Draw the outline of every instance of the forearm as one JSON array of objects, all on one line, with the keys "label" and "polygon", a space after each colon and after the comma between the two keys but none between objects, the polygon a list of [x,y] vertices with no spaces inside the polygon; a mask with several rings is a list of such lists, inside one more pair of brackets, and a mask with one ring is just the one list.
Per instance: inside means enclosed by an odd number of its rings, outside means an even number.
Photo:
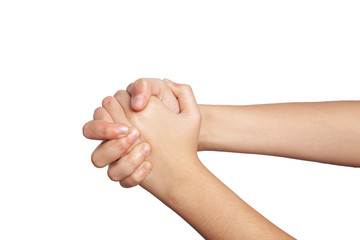
[{"label": "forearm", "polygon": [[261,154],[280,156],[351,166],[360,166],[360,102],[343,101],[339,102],[299,103],[290,103],[244,106],[218,106],[200,105],[203,118],[199,142],[199,150],[205,150],[226,151]]},{"label": "forearm", "polygon": [[158,198],[177,213],[193,227],[206,239],[292,239],[290,236],[274,225],[253,209],[248,205],[205,168],[202,164],[201,166],[195,166],[185,171],[178,171],[175,178],[162,183],[158,192],[152,184],[151,192]]}]

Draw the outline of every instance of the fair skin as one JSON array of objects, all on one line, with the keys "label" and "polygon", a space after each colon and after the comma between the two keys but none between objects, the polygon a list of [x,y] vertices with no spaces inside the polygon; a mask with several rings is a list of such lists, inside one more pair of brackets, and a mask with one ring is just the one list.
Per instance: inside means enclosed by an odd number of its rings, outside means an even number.
[{"label": "fair skin", "polygon": [[[118,121],[116,116],[112,118],[109,113],[112,109],[114,98],[109,96],[104,99],[102,103],[102,107],[97,108],[94,112],[94,120],[85,124],[83,130],[84,136],[90,139],[104,140],[94,151],[91,157],[93,164],[97,167],[104,167],[117,160],[121,159],[122,165],[117,164],[116,167],[121,174],[115,176],[108,170],[108,175],[112,180],[117,181],[124,187],[132,187],[137,185],[145,179],[152,167],[150,162],[146,160],[146,155],[141,147],[131,149],[131,146],[138,144],[141,142],[138,138],[140,134],[138,130],[134,127],[128,129],[127,125]],[[179,113],[179,108],[178,101],[172,92],[165,83],[159,79],[151,79],[140,79],[136,81],[128,86],[128,93],[132,95],[131,102],[132,109],[136,111],[144,110],[149,101],[151,96],[158,97],[172,112]],[[140,104],[136,100],[140,94],[142,101]]]},{"label": "fair skin", "polygon": [[[360,148],[356,147],[360,145],[360,127],[358,123],[360,118],[360,101],[341,101],[339,102],[300,103],[269,104],[246,106],[220,106],[198,105],[203,119],[200,130],[198,150],[230,151],[235,152],[271,155],[355,167],[360,167]],[[98,108],[94,114],[94,120],[84,125],[84,135],[91,139],[117,141],[117,153],[113,155],[113,159],[109,159],[107,153],[116,151],[109,144],[95,150],[93,156],[93,161],[96,166],[107,166],[102,164],[98,165],[97,162],[112,162],[126,155],[132,142],[127,140],[126,144],[115,134],[121,124],[114,124],[109,116],[104,99],[103,108]],[[178,111],[177,101],[161,79],[139,79],[128,87],[127,91],[132,97],[131,106],[134,111],[141,111],[146,108],[151,95],[158,97],[170,109],[174,112]],[[147,175],[142,173],[132,180],[135,185],[125,185],[129,187],[139,184]],[[143,102],[137,105],[135,99],[140,95]],[[136,162],[147,160],[137,153],[141,160],[133,158]],[[122,166],[124,171],[129,172],[130,167]],[[149,163],[145,164],[149,167]]]},{"label": "fair skin", "polygon": [[[151,97],[148,105],[143,111],[135,112],[130,107],[130,97],[126,91],[118,91],[112,99],[108,99],[107,108],[109,114],[114,121],[124,123],[130,126],[136,126],[141,132],[140,141],[136,147],[151,144],[152,150],[147,159],[152,164],[152,170],[140,185],[177,213],[199,232],[205,239],[292,239],[289,235],[278,228],[249,206],[218,179],[201,163],[197,155],[199,134],[201,123],[201,114],[190,87],[168,82],[169,87],[178,100],[179,113],[174,113],[156,97]],[[120,179],[117,165],[122,164],[123,159],[109,164],[109,175],[116,180]]]},{"label": "fair skin", "polygon": [[[170,87],[159,79],[139,80],[127,88],[133,100],[126,100],[124,92],[115,95],[115,98],[108,97],[103,103],[103,108],[96,109],[93,121],[84,126],[84,135],[90,138],[108,140],[100,145],[93,153],[93,163],[100,167],[109,165],[109,176],[127,188],[139,183],[175,211],[193,226],[203,237],[211,239],[265,239],[286,239],[291,237],[276,227],[245,203],[206,169],[197,158],[196,150],[211,150],[256,153],[288,157],[351,166],[359,166],[359,156],[360,130],[356,123],[359,118],[359,102],[300,103],[247,106],[198,106],[200,114],[195,111],[181,119],[186,127],[198,122],[196,117],[190,118],[191,115],[202,116],[203,121],[199,126],[184,134],[184,128],[177,132],[173,129],[179,129],[181,122],[167,115],[162,116],[169,121],[150,121],[165,112],[170,113],[176,112],[178,106],[176,98],[173,98],[173,91],[163,91]],[[111,137],[113,127],[119,129],[115,122],[136,126],[141,130],[142,135],[138,140],[130,134],[124,138],[125,133]],[[160,97],[156,103],[165,102],[160,111],[154,107],[152,95]],[[169,137],[183,135],[182,142],[170,141],[160,141]],[[164,153],[163,148],[174,151],[174,145],[184,146],[175,152]],[[124,107],[125,114],[115,110],[120,108],[115,106],[119,101]],[[144,146],[154,146],[148,159],[149,152],[144,153]],[[161,136],[158,132],[163,132],[164,126],[171,130],[168,134]],[[134,100],[139,95],[143,95],[141,104]],[[168,161],[174,156],[181,156],[175,161]],[[156,147],[163,146],[160,156]],[[140,112],[136,113],[130,110],[130,106]],[[171,164],[181,162],[181,172],[178,165]],[[163,177],[171,181],[159,181]],[[118,117],[126,115],[128,119]],[[191,144],[186,143],[192,138]],[[145,114],[136,117],[138,113]],[[193,134],[198,131],[198,137]],[[130,148],[135,141],[135,147]],[[116,151],[114,146],[120,146]],[[161,182],[168,184],[157,185]],[[103,128],[107,130],[96,131]],[[207,219],[205,225],[203,219]]]}]

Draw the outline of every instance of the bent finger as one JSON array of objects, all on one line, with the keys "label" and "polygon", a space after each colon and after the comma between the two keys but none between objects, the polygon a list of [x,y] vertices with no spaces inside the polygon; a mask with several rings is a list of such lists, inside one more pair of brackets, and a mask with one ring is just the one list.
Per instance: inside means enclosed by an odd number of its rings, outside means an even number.
[{"label": "bent finger", "polygon": [[146,161],[144,161],[135,171],[134,173],[127,177],[123,180],[120,181],[120,185],[125,188],[129,188],[140,184],[146,177],[150,172],[152,168],[152,166],[150,162]]},{"label": "bent finger", "polygon": [[132,95],[133,91],[133,87],[134,83],[130,83],[127,87],[126,90],[130,96]]},{"label": "bent finger", "polygon": [[125,113],[131,112],[131,105],[130,107],[131,102],[130,102],[131,100],[129,95],[126,91],[122,90],[120,90],[116,92],[114,96],[117,101],[118,105],[120,105],[121,106],[123,110],[125,115],[126,115]]},{"label": "bent finger", "polygon": [[102,120],[92,120],[85,124],[83,128],[83,134],[86,138],[96,140],[107,140],[119,138],[126,136],[129,132],[129,129],[127,125],[122,123],[107,122]]},{"label": "bent finger", "polygon": [[93,163],[95,166],[100,168],[104,167],[117,160],[128,153],[132,146],[138,138],[139,137],[139,133],[137,130],[133,130],[129,135],[123,138],[108,141],[104,142],[97,147],[92,154],[91,159]]},{"label": "bent finger", "polygon": [[113,122],[113,120],[111,116],[108,111],[104,108],[103,107],[99,107],[97,108],[96,108],[93,115],[93,119],[96,120],[102,120],[108,122]]},{"label": "bent finger", "polygon": [[117,161],[109,165],[108,171],[108,175],[111,180],[116,181],[120,181],[124,179],[134,173],[141,163],[146,159],[150,152],[150,148],[149,144],[144,143],[140,144],[139,144],[133,148],[130,152],[122,157]]},{"label": "bent finger", "polygon": [[110,96],[109,96],[105,98],[104,99],[102,103],[103,106],[111,116],[114,121],[114,122],[123,123],[128,123],[125,113],[122,107],[115,98],[116,97]]},{"label": "bent finger", "polygon": [[173,82],[168,79],[164,79],[166,82],[168,86],[177,98],[179,103],[180,111],[180,113],[184,113],[189,114],[199,113],[199,109],[194,95],[192,89],[189,85],[183,84],[178,84]]}]

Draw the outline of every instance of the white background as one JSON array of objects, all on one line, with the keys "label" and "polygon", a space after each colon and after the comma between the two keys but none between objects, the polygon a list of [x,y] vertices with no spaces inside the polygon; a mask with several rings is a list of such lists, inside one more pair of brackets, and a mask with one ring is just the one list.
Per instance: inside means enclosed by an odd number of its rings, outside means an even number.
[{"label": "white background", "polygon": [[[360,7],[358,1],[176,1],[27,1],[0,1],[0,102],[1,106],[0,205],[0,239],[202,239],[199,235],[179,217],[151,195],[139,187],[125,190],[107,178],[106,169],[98,169],[92,166],[90,156],[98,142],[85,139],[82,135],[82,125],[91,119],[93,111],[105,96],[110,95],[140,77],[166,77],[174,81],[192,85],[199,103],[235,105],[295,101],[358,100],[360,73]],[[360,239],[360,195],[359,191],[360,169],[348,168],[274,157],[239,154],[204,152],[199,154],[204,164],[241,197],[271,221],[298,239]]]}]

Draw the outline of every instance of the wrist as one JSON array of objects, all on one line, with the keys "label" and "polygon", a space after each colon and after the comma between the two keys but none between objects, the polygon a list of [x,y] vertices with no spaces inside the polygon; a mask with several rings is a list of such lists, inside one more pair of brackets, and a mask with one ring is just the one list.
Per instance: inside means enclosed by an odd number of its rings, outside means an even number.
[{"label": "wrist", "polygon": [[200,190],[200,186],[204,183],[209,176],[210,174],[209,170],[203,165],[197,157],[195,158],[199,161],[195,164],[189,165],[182,169],[178,169],[175,177],[163,184],[161,191],[158,191],[156,197],[169,207],[176,211],[179,210],[176,208],[180,207],[188,201],[192,196],[196,196]]},{"label": "wrist", "polygon": [[191,204],[192,201],[189,202],[189,199],[197,195],[201,189],[203,185],[208,183],[208,179],[213,176],[211,173],[199,160],[199,164],[189,166],[186,171],[187,172],[183,171],[182,174],[179,174],[176,181],[173,181],[167,184],[167,190],[159,199],[169,207],[176,211],[184,205]]},{"label": "wrist", "polygon": [[164,203],[169,206],[169,205],[177,194],[185,193],[187,188],[199,178],[201,172],[208,171],[198,158],[196,154],[186,157],[182,156],[179,156],[179,159],[172,159],[170,161],[180,163],[185,157],[188,164],[184,164],[173,166],[167,166],[166,169],[159,166],[154,165],[152,170],[142,183],[140,185],[149,192]]},{"label": "wrist", "polygon": [[202,120],[199,134],[198,147],[198,151],[210,150],[209,148],[209,144],[212,140],[212,134],[210,126],[211,118],[210,109],[211,111],[211,106],[207,105],[202,105],[198,104],[199,108],[202,118]]}]

